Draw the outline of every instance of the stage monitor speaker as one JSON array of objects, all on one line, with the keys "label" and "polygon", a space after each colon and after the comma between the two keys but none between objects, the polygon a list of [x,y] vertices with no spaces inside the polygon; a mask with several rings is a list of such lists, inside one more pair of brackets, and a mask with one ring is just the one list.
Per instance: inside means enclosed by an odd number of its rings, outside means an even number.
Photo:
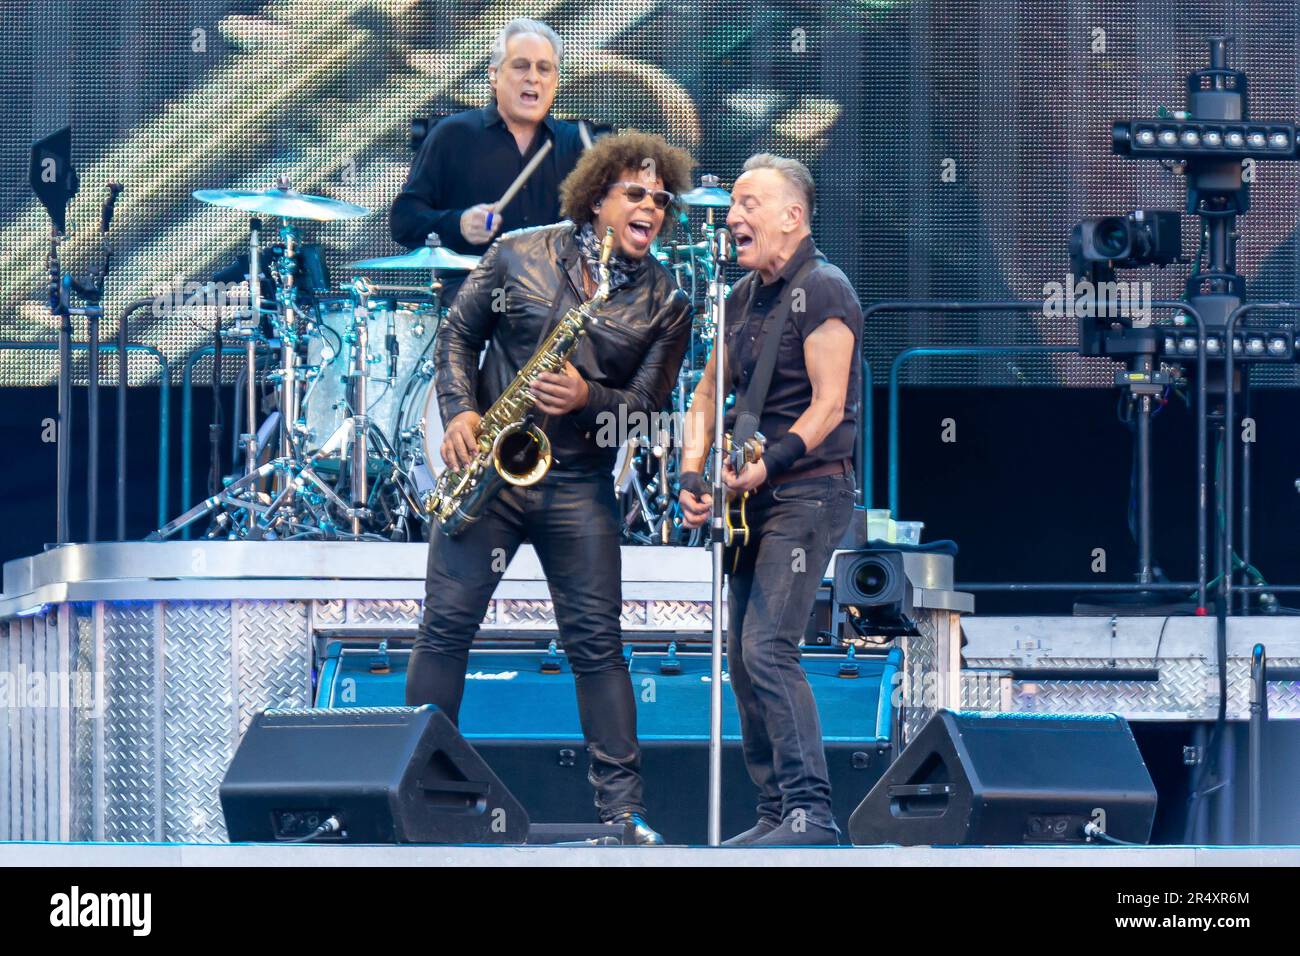
[{"label": "stage monitor speaker", "polygon": [[1145,844],[1150,838],[1156,807],[1156,790],[1125,719],[1117,716],[1051,716],[939,711],[928,721],[849,818],[849,836],[855,845],[994,845],[1086,842],[1085,825],[1095,823],[1112,839]]},{"label": "stage monitor speaker", "polygon": [[[392,843],[524,844],[531,823],[524,809],[443,713],[432,706],[269,710],[256,715],[238,747],[219,792],[231,842],[282,842],[310,839],[315,842]],[[333,832],[316,832],[333,816],[341,826]]]}]

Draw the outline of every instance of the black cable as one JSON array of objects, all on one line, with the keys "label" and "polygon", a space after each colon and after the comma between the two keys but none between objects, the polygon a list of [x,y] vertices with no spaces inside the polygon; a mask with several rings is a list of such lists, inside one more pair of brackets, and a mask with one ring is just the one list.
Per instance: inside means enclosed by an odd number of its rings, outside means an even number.
[{"label": "black cable", "polygon": [[331,833],[340,831],[342,826],[340,820],[335,816],[331,816],[319,825],[313,832],[302,837],[281,841],[287,843],[305,843],[310,842],[327,833]]},{"label": "black cable", "polygon": [[1143,844],[1122,840],[1111,836],[1107,834],[1099,827],[1095,824],[1090,822],[1084,826],[1083,831],[1085,838],[1090,841],[1096,839],[1112,845],[1131,847],[1145,846]]}]

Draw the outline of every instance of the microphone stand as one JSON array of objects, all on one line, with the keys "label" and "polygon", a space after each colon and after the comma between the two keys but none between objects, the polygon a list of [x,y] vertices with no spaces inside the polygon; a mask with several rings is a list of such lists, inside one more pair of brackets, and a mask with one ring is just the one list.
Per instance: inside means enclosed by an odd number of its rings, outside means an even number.
[{"label": "microphone stand", "polygon": [[51,229],[50,244],[47,258],[48,284],[48,308],[60,320],[57,346],[58,364],[56,454],[56,545],[69,543],[68,519],[70,482],[71,422],[71,350],[72,328],[69,303],[70,279],[63,276],[58,250],[59,244],[66,238],[56,226]]},{"label": "microphone stand", "polygon": [[714,320],[715,394],[712,482],[712,615],[708,803],[708,844],[719,847],[721,840],[722,685],[724,556],[724,521],[726,506],[723,476],[726,389],[725,362],[726,327],[723,264],[728,257],[730,234],[726,229],[718,229],[710,243],[716,242],[716,267],[711,280],[710,297]]},{"label": "microphone stand", "polygon": [[[73,316],[84,317],[88,323],[89,373],[88,390],[89,422],[88,515],[90,522],[88,541],[95,541],[98,515],[98,422],[99,321],[102,317],[102,300],[112,253],[107,237],[117,196],[122,190],[121,184],[111,183],[101,213],[102,266],[90,272],[86,283],[79,283],[71,275],[63,273],[58,246],[66,237],[57,225],[52,226],[47,262],[49,309],[60,319],[57,350],[58,354],[56,485],[56,544],[62,545],[70,542],[70,518],[69,505],[71,474],[72,417],[72,358]],[[71,305],[74,293],[87,304],[77,307]]]}]

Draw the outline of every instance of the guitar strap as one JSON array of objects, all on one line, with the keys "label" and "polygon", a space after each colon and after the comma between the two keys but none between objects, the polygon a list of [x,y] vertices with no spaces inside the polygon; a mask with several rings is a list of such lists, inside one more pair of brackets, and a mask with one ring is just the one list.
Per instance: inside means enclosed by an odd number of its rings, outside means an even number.
[{"label": "guitar strap", "polygon": [[[735,445],[740,445],[751,439],[758,430],[762,412],[771,383],[786,323],[792,310],[794,290],[801,288],[808,275],[818,266],[828,261],[818,252],[803,264],[785,286],[777,300],[764,318],[759,334],[762,346],[746,391],[737,401],[737,418],[732,432]],[[741,378],[738,363],[733,361],[732,381],[737,389]],[[755,277],[750,280],[756,284],[759,280]],[[748,300],[753,301],[753,291]]]}]

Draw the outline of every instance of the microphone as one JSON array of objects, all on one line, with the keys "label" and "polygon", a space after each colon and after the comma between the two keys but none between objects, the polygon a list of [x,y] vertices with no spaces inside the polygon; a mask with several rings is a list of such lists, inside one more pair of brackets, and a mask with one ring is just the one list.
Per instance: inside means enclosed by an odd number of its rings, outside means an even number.
[{"label": "microphone", "polygon": [[115,205],[118,196],[123,190],[122,184],[114,182],[107,183],[108,195],[101,209],[101,233],[106,234],[109,230],[110,224],[114,213]]},{"label": "microphone", "polygon": [[724,226],[720,226],[715,229],[713,240],[714,249],[714,253],[718,261],[723,262],[729,261],[732,247],[732,237],[729,229]]}]

